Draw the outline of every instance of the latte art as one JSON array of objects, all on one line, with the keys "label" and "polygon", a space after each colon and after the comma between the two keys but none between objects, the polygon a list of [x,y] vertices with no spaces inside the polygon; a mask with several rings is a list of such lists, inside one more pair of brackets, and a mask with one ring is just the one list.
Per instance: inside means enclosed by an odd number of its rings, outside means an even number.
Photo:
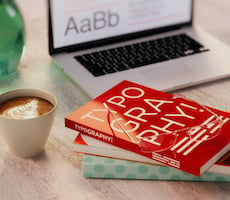
[{"label": "latte art", "polygon": [[12,99],[11,99],[7,101],[0,104],[0,115],[1,115],[8,118],[17,119],[28,119],[35,118],[48,112],[53,108],[53,105],[51,103],[44,99],[33,97],[20,97]]},{"label": "latte art", "polygon": [[27,104],[14,107],[8,109],[3,112],[2,115],[6,117],[18,119],[27,119],[34,118],[38,116],[39,116],[38,113],[37,108],[38,104],[38,100],[37,99],[33,99],[32,101],[27,103]]}]

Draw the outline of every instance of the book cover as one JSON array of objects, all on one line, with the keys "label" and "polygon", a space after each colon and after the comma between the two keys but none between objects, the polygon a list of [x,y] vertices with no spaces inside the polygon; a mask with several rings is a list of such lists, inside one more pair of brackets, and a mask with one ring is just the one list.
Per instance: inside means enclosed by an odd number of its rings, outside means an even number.
[{"label": "book cover", "polygon": [[229,113],[201,105],[196,102],[183,97],[180,95],[173,95],[159,91],[134,83],[128,81],[124,81],[109,90],[72,113],[65,117],[65,126],[95,138],[119,147],[139,154],[170,166],[198,176],[202,174],[209,168],[222,156],[229,150],[230,140],[228,132],[230,126]]},{"label": "book cover", "polygon": [[103,157],[98,156],[84,155],[82,165],[82,173],[83,177],[90,178],[94,178],[117,179],[128,179],[151,180],[155,180],[186,181],[199,181],[226,182],[230,182],[230,175],[226,175],[215,173],[205,172],[202,176],[198,177],[182,171],[171,167],[155,165],[137,162],[123,160]]},{"label": "book cover", "polygon": [[[72,148],[74,152],[105,157],[118,159],[130,161],[140,162],[148,164],[160,165],[162,166],[163,164],[149,158],[140,155],[109,144],[103,142],[83,134],[78,134],[73,143],[73,144]],[[207,172],[221,174],[226,175],[230,175],[230,151],[229,151],[207,170]]]}]

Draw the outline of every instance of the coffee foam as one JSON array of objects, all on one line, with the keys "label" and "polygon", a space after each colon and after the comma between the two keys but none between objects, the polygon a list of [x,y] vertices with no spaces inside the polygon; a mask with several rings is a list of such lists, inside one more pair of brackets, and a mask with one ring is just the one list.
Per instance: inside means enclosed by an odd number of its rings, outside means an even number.
[{"label": "coffee foam", "polygon": [[27,103],[27,104],[14,107],[6,109],[2,114],[4,116],[9,118],[22,119],[27,119],[34,118],[39,116],[38,113],[37,109],[38,105],[38,100],[36,99],[34,99]]},{"label": "coffee foam", "polygon": [[[17,119],[28,119],[35,118],[48,112],[53,108],[52,104],[47,101],[46,100],[34,97],[20,97],[22,98],[17,98],[9,100],[0,105],[0,115],[1,115],[8,118]],[[24,100],[21,99],[25,98],[24,99]]]}]

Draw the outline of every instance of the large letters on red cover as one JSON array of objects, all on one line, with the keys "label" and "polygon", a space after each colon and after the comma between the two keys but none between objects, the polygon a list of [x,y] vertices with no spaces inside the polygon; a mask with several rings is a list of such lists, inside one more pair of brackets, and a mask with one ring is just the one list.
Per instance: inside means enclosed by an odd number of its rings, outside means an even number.
[{"label": "large letters on red cover", "polygon": [[[151,158],[169,165],[200,176],[200,171],[202,167],[228,144],[230,140],[226,130],[230,128],[229,121],[229,114],[224,112],[203,106],[194,101],[184,98],[180,95],[173,95],[155,90],[133,83],[125,81],[114,87],[76,111],[66,117],[66,126],[104,141]],[[213,163],[220,158],[218,157]]]}]

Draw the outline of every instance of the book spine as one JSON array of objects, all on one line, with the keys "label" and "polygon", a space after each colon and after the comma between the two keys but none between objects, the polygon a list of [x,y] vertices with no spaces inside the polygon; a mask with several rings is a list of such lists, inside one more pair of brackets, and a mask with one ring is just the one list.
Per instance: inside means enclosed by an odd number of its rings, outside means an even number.
[{"label": "book spine", "polygon": [[82,171],[83,177],[88,178],[94,178],[117,179],[127,179],[150,180],[159,180],[182,181],[199,181],[222,182],[230,182],[230,175],[226,175],[222,174],[206,172],[200,177],[198,177],[174,168],[166,166],[161,166],[143,163],[130,161],[104,157],[88,155],[84,155],[82,165]]},{"label": "book spine", "polygon": [[[142,152],[137,144],[132,143],[128,141],[125,141],[119,138],[110,135],[105,133],[102,131],[95,130],[94,128],[88,127],[77,122],[65,118],[65,126],[72,129],[80,132],[94,138],[121,148],[128,150],[156,161],[176,168],[185,171],[185,169],[180,165],[179,161],[171,159],[171,158],[164,157],[159,154],[152,152]],[[197,170],[192,169],[191,171],[186,171],[194,175],[199,176],[200,176],[200,169],[195,169]]]},{"label": "book spine", "polygon": [[88,127],[79,123],[75,121],[72,121],[68,119],[65,119],[65,126],[69,128],[77,131],[81,133],[102,141],[110,144],[127,150],[130,151],[146,156],[152,159],[151,153],[142,153],[138,145],[128,141],[125,141],[121,139],[110,135],[102,131],[100,131],[90,127]]}]

